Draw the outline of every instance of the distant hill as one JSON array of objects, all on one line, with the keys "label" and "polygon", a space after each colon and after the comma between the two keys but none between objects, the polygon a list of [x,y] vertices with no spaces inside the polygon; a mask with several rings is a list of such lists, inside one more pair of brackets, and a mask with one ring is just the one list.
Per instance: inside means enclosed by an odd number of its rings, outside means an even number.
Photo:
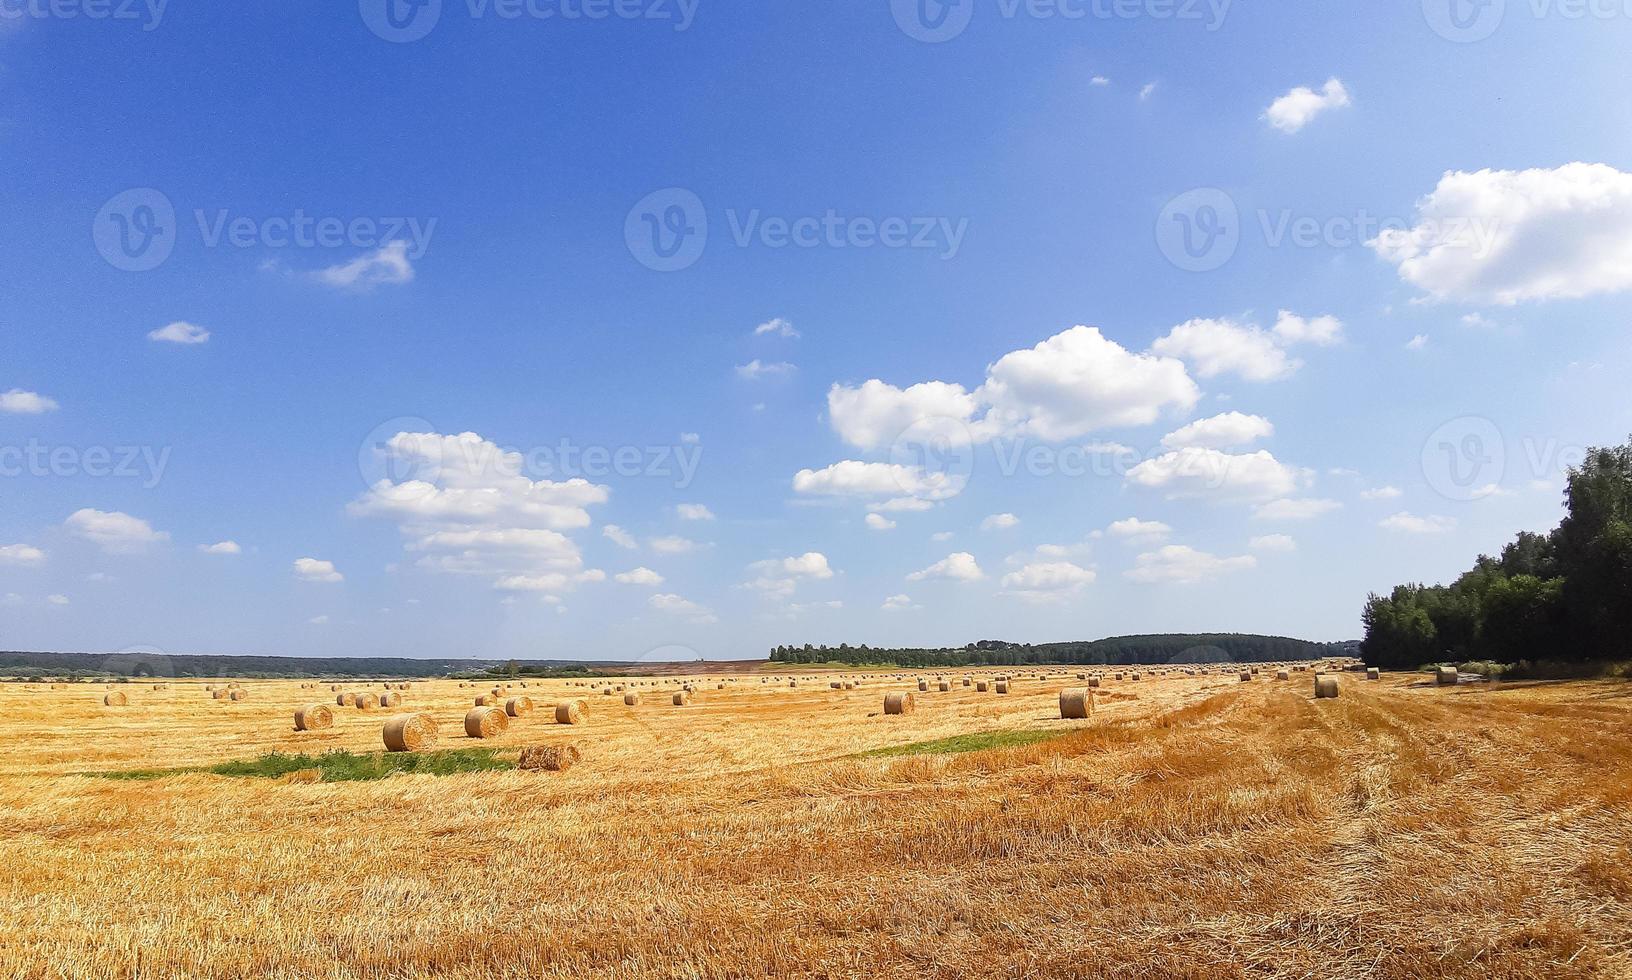
[{"label": "distant hill", "polygon": [[1256,662],[1309,659],[1347,654],[1353,642],[1325,643],[1284,637],[1252,634],[1154,634],[1113,637],[1090,641],[1021,644],[989,639],[957,648],[912,648],[900,649],[840,646],[777,647],[770,656],[774,663],[805,663],[894,664],[910,667],[1001,665],[1090,664],[1180,664],[1222,662]]},{"label": "distant hill", "polygon": [[[504,658],[485,660],[426,660],[403,658],[313,658],[270,656],[230,656],[134,653],[103,654],[68,653],[0,652],[0,676],[62,676],[83,675],[139,677],[389,677],[418,678],[482,672],[507,666],[511,661]],[[518,668],[532,675],[581,666],[575,662],[562,660],[516,661]],[[613,668],[628,664],[596,663],[582,667]]]}]

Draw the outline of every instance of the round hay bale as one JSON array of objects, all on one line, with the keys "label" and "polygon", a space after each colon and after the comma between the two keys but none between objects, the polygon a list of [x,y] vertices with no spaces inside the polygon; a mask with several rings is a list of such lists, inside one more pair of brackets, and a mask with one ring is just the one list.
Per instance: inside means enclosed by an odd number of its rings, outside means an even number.
[{"label": "round hay bale", "polygon": [[1135,672],[1130,675],[1131,681],[1138,681],[1142,679],[1142,674],[1138,672]]},{"label": "round hay bale", "polygon": [[1088,679],[1088,688],[1099,688],[1101,684],[1101,681],[1099,677],[1093,677]]},{"label": "round hay bale", "polygon": [[495,737],[504,733],[508,729],[509,717],[503,710],[491,707],[475,707],[465,714],[464,727],[468,737],[483,739]]},{"label": "round hay bale", "polygon": [[371,710],[380,706],[380,701],[379,697],[371,692],[362,692],[355,696],[355,707],[361,710]]},{"label": "round hay bale", "polygon": [[400,706],[402,702],[402,695],[394,690],[380,695],[378,699],[380,707],[393,707]]},{"label": "round hay bale", "polygon": [[834,681],[830,683],[830,688],[835,690],[842,689],[843,685],[842,681]]},{"label": "round hay bale", "polygon": [[234,689],[229,692],[228,696],[230,700],[236,702],[245,700],[247,697],[247,692],[242,689]]},{"label": "round hay bale", "polygon": [[1005,695],[1009,693],[1009,682],[1005,681],[997,681],[994,685],[994,691],[996,694]]},{"label": "round hay bale", "polygon": [[1060,715],[1062,719],[1087,719],[1094,711],[1094,696],[1091,690],[1083,688],[1061,690],[1059,697],[1059,703]]},{"label": "round hay bale", "polygon": [[333,724],[334,718],[332,710],[326,704],[312,703],[297,709],[294,713],[294,725],[296,731],[309,731],[330,728]]},{"label": "round hay bale", "polygon": [[1244,670],[1239,673],[1239,680],[1242,682],[1250,682],[1252,679],[1252,673]]},{"label": "round hay bale", "polygon": [[688,692],[683,691],[673,693],[672,702],[674,706],[686,706],[690,701],[690,696]]},{"label": "round hay bale", "polygon": [[638,706],[640,702],[640,696],[638,692],[630,691],[625,693],[624,699],[624,704],[630,706]]},{"label": "round hay bale", "polygon": [[951,684],[947,681],[940,681],[937,686],[939,692],[949,692],[951,689]]},{"label": "round hay bale", "polygon": [[966,677],[962,679],[962,686],[966,687],[970,687],[973,683],[972,678]]},{"label": "round hay bale", "polygon": [[396,715],[385,723],[382,733],[384,744],[387,750],[393,752],[417,752],[432,749],[436,745],[440,728],[433,717],[424,713]]},{"label": "round hay bale", "polygon": [[506,714],[512,717],[523,717],[530,714],[534,711],[534,705],[530,697],[524,696],[518,696],[507,699],[504,706]]},{"label": "round hay bale", "polygon": [[570,743],[555,745],[532,746],[523,749],[518,760],[518,769],[525,770],[565,771],[581,760],[582,753],[578,745]]},{"label": "round hay bale", "polygon": [[583,720],[583,702],[578,700],[568,700],[558,704],[555,709],[555,720],[557,724],[564,724],[573,725],[580,724]]},{"label": "round hay bale", "polygon": [[1380,681],[1380,669],[1376,667],[1370,667],[1366,669],[1366,679],[1369,681]]},{"label": "round hay bale", "polygon": [[336,705],[344,707],[351,706],[355,706],[356,700],[356,694],[351,692],[346,692],[336,696]]},{"label": "round hay bale", "polygon": [[984,693],[989,691],[989,682],[983,680],[976,683],[975,687],[977,692]]},{"label": "round hay bale", "polygon": [[481,707],[492,706],[498,704],[498,699],[495,695],[489,694],[483,694],[474,699],[474,706]]},{"label": "round hay bale", "polygon": [[884,711],[885,715],[901,715],[912,714],[915,710],[915,702],[913,694],[909,692],[898,692],[885,695]]},{"label": "round hay bale", "polygon": [[121,692],[110,692],[104,696],[103,702],[105,706],[126,706],[128,703],[128,696]]},{"label": "round hay bale", "polygon": [[225,688],[220,688],[211,692],[212,699],[220,700],[225,699],[229,693]]},{"label": "round hay bale", "polygon": [[1323,675],[1317,675],[1315,679],[1315,697],[1318,699],[1338,697],[1338,680],[1335,676]]},{"label": "round hay bale", "polygon": [[1453,666],[1437,666],[1435,673],[1435,680],[1437,685],[1454,685],[1458,683],[1459,676],[1459,672],[1457,668]]},{"label": "round hay bale", "polygon": [[1286,681],[1290,679],[1290,674],[1288,670],[1283,669],[1277,671],[1276,678],[1279,681]]}]

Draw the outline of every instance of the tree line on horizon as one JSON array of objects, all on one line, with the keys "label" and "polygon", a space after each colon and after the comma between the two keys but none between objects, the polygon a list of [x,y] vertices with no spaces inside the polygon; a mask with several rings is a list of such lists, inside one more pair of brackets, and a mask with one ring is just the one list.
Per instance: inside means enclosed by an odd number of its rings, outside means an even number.
[{"label": "tree line on horizon", "polygon": [[1362,615],[1365,631],[1360,651],[1368,664],[1391,669],[1410,669],[1435,662],[1488,661],[1505,665],[1544,662],[1575,664],[1632,661],[1632,445],[1589,449],[1581,466],[1569,470],[1565,492],[1566,516],[1550,533],[1522,532],[1495,557],[1480,555],[1472,568],[1448,585],[1401,584],[1386,595],[1370,594]]},{"label": "tree line on horizon", "polygon": [[888,648],[842,643],[835,648],[826,645],[778,646],[770,651],[771,662],[794,664],[840,663],[854,665],[896,665],[904,667],[934,667],[1060,665],[1144,665],[1234,662],[1243,663],[1307,660],[1353,652],[1353,644],[1329,644],[1283,637],[1248,634],[1154,634],[1114,637],[1091,641],[1033,644],[988,639],[957,648]]}]

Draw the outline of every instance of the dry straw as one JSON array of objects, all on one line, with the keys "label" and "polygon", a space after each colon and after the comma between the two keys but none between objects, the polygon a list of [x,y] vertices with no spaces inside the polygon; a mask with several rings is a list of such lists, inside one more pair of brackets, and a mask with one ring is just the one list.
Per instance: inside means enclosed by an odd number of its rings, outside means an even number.
[{"label": "dry straw", "polygon": [[319,703],[312,703],[297,709],[294,714],[294,725],[296,731],[311,731],[332,727],[334,720],[333,712],[327,705]]},{"label": "dry straw", "polygon": [[518,760],[518,769],[525,770],[565,771],[581,760],[582,752],[576,744],[567,743],[558,745],[531,746],[523,749]]},{"label": "dry straw", "polygon": [[495,737],[504,733],[508,727],[509,718],[504,711],[491,707],[475,707],[465,714],[464,727],[468,737],[484,739]]},{"label": "dry straw", "polygon": [[1059,697],[1060,718],[1067,719],[1087,719],[1094,711],[1094,697],[1091,690],[1084,688],[1061,690]]},{"label": "dry straw", "polygon": [[915,710],[915,702],[913,694],[909,692],[887,693],[884,703],[884,714],[889,715],[901,715],[912,714]]},{"label": "dry straw", "polygon": [[[435,746],[439,733],[439,725],[428,713],[414,713],[395,716],[387,721],[382,732],[385,747],[391,752],[416,752],[429,750]],[[470,722],[467,717],[467,731]]]}]

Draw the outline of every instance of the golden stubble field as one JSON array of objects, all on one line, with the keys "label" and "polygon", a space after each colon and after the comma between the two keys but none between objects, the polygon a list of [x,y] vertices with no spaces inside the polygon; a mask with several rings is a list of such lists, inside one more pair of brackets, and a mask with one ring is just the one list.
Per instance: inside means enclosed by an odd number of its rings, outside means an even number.
[{"label": "golden stubble field", "polygon": [[[573,740],[585,756],[571,771],[401,775],[373,782],[298,784],[197,774],[118,782],[85,773],[215,763],[278,751],[379,750],[382,723],[399,709],[339,709],[333,730],[295,733],[293,709],[334,695],[291,682],[245,682],[247,701],[212,701],[199,683],[121,686],[131,704],[105,708],[102,685],[0,685],[0,970],[5,977],[1103,977],[1632,977],[1632,686],[1616,683],[1432,686],[1417,675],[1343,676],[1341,698],[1314,701],[1311,674],[1241,683],[1232,674],[1106,682],[1091,720],[1061,721],[1056,697],[1075,672],[1045,681],[1020,671],[1011,694],[918,692],[916,714],[883,716],[884,693],[916,685],[874,677],[856,691],[829,690],[826,676],[793,689],[747,676],[721,690],[706,676],[689,707],[669,703],[677,678],[652,680],[639,707],[558,680],[528,684],[541,710],[492,743],[506,749]],[[957,754],[856,758],[866,750],[976,732],[1057,728],[1063,737],[1023,747]],[[428,711],[441,723],[441,748],[471,747],[459,723],[478,690],[443,681],[414,683],[401,710]],[[567,695],[589,700],[585,724],[552,725],[547,707]]]}]

